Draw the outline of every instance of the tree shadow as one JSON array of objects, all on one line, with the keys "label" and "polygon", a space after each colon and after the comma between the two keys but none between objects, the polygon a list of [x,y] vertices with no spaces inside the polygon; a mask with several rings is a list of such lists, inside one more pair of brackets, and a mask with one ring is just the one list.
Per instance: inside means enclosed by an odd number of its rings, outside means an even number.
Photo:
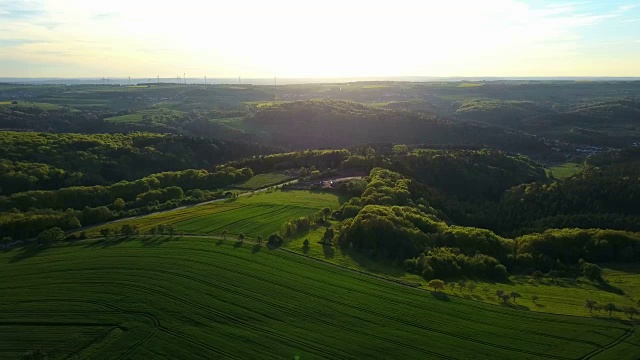
[{"label": "tree shadow", "polygon": [[539,308],[545,308],[546,306],[542,304],[540,304],[536,302],[537,303],[534,303],[535,306]]},{"label": "tree shadow", "polygon": [[215,244],[217,246],[221,246],[224,242],[224,240],[222,239],[218,239]]},{"label": "tree shadow", "polygon": [[255,254],[261,251],[262,247],[263,246],[259,244],[255,244],[252,248],[252,253]]},{"label": "tree shadow", "polygon": [[333,246],[323,244],[322,246],[323,248],[323,252],[326,259],[333,259],[335,255],[335,250]]},{"label": "tree shadow", "polygon": [[431,291],[431,295],[438,300],[443,301],[450,301],[450,300],[449,296],[444,293],[440,292]]},{"label": "tree shadow", "polygon": [[502,303],[503,306],[518,310],[530,311],[530,308],[522,304],[511,302],[505,302],[507,303]]},{"label": "tree shadow", "polygon": [[594,284],[594,287],[609,292],[620,295],[624,295],[625,294],[623,290],[610,284],[611,283],[603,282],[599,282],[596,284]]},{"label": "tree shadow", "polygon": [[17,253],[11,258],[10,262],[12,263],[21,261],[37,255],[49,248],[51,246],[36,244],[30,244],[32,245],[27,245],[19,249]]},{"label": "tree shadow", "polygon": [[140,239],[141,244],[145,247],[154,247],[163,245],[164,243],[171,242],[179,240],[178,238],[174,237],[156,237],[152,238]]},{"label": "tree shadow", "polygon": [[243,242],[236,241],[233,246],[234,250],[235,249],[239,248],[243,246]]},{"label": "tree shadow", "polygon": [[98,240],[87,243],[84,247],[85,248],[96,248],[94,247],[106,248],[116,246],[129,241],[133,240],[133,238],[131,237],[118,237],[114,238],[102,238]]},{"label": "tree shadow", "polygon": [[307,255],[310,249],[309,246],[303,246],[302,248],[302,252],[306,255]]}]

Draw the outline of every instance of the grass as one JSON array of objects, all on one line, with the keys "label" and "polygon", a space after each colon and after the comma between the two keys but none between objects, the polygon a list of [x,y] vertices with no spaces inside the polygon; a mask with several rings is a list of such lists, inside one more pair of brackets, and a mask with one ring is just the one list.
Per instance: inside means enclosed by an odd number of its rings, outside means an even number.
[{"label": "grass", "polygon": [[[640,266],[605,264],[604,277],[608,283],[601,285],[582,278],[577,280],[569,279],[544,279],[536,280],[529,276],[512,276],[507,284],[468,280],[477,284],[477,288],[474,292],[462,291],[457,287],[452,291],[448,286],[444,293],[455,296],[497,305],[501,304],[495,295],[496,290],[501,289],[508,293],[516,291],[523,297],[510,305],[527,311],[590,317],[609,317],[606,312],[589,313],[584,304],[587,299],[592,299],[603,305],[612,302],[619,307],[632,306],[638,307],[637,302],[640,298]],[[318,228],[289,241],[285,247],[289,250],[314,258],[358,271],[366,272],[388,279],[413,284],[420,284],[425,288],[428,282],[418,275],[406,273],[402,267],[396,264],[372,260],[364,254],[324,245],[320,242],[326,228]],[[623,313],[613,313],[613,318],[624,320],[628,317]],[[533,303],[532,298],[535,293],[540,299]],[[309,240],[308,248],[303,245],[305,239]],[[332,226],[335,230],[337,222],[333,222]]]},{"label": "grass", "polygon": [[50,359],[73,357],[92,358],[159,358],[302,359],[330,358],[351,359],[394,358],[405,359],[445,358],[452,359],[574,359],[591,357],[631,359],[640,351],[638,339],[632,327],[620,322],[541,314],[452,297],[390,283],[281,251],[272,251],[246,243],[241,245],[207,239],[143,238],[124,241],[115,239],[83,241],[44,249],[13,250],[0,255],[0,293],[0,358],[16,358],[26,350],[38,348],[48,353]]},{"label": "grass", "polygon": [[377,89],[384,88],[388,88],[391,86],[385,85],[366,85],[362,86],[362,89]]},{"label": "grass", "polygon": [[100,229],[107,227],[115,231],[125,224],[136,225],[143,232],[161,224],[166,225],[172,224],[176,226],[177,230],[192,235],[204,235],[219,234],[225,230],[231,235],[243,233],[249,237],[266,236],[278,232],[282,224],[290,219],[314,213],[326,207],[335,208],[339,207],[339,198],[335,194],[304,191],[276,191],[271,193],[258,193],[232,200],[201,205],[158,214],[153,214],[135,219],[120,221],[91,229],[86,232],[90,235],[97,236]]},{"label": "grass", "polygon": [[567,163],[552,167],[547,169],[547,177],[552,175],[557,179],[564,179],[572,176],[583,171],[584,167],[583,165],[575,163]]},{"label": "grass", "polygon": [[278,173],[269,173],[265,174],[260,174],[253,177],[247,181],[234,187],[249,190],[254,190],[278,184],[286,181],[292,178],[290,176]]}]

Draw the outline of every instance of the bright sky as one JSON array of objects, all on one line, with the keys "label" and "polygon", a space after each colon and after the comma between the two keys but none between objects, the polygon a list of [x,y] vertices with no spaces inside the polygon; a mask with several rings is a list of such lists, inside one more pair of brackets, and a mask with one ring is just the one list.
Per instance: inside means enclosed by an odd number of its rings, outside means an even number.
[{"label": "bright sky", "polygon": [[359,77],[408,76],[640,76],[640,4],[639,0],[609,1],[603,0],[574,2],[503,0],[389,0],[385,1],[335,0],[237,0],[231,1],[183,0],[179,1],[115,0],[0,0],[0,77],[172,77],[186,72],[187,76],[232,77]]}]

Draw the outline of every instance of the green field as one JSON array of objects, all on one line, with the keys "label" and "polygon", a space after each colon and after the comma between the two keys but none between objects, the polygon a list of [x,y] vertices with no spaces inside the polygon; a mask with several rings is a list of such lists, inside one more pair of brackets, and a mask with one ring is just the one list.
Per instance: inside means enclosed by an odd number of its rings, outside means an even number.
[{"label": "green field", "polygon": [[253,190],[263,188],[281,183],[291,179],[291,177],[287,175],[278,173],[268,173],[266,174],[260,174],[253,177],[247,181],[243,183],[236,185],[235,187],[240,189]]},{"label": "green field", "polygon": [[358,359],[387,358],[410,359],[440,358],[457,359],[634,359],[640,350],[640,340],[632,327],[620,322],[533,313],[451,297],[389,283],[288,253],[247,244],[241,245],[206,239],[147,239],[93,240],[46,249],[14,250],[0,254],[0,290],[3,296],[0,305],[0,358],[12,359],[31,349],[41,349],[52,359],[72,357],[85,358],[148,358],[311,359],[321,358]]},{"label": "green field", "polygon": [[202,235],[219,234],[225,230],[230,234],[238,234],[243,233],[249,237],[266,236],[278,232],[282,224],[290,219],[314,213],[326,207],[336,208],[340,205],[338,196],[328,193],[314,193],[307,191],[276,191],[271,193],[259,193],[247,196],[242,196],[237,199],[191,207],[118,222],[88,230],[88,234],[96,236],[102,227],[106,227],[116,230],[124,224],[135,224],[142,232],[161,224],[167,225],[171,224],[175,225],[178,231],[193,235]]},{"label": "green field", "polygon": [[35,102],[19,101],[18,100],[17,104],[12,104],[12,101],[0,101],[0,106],[4,106],[25,107],[36,107],[43,110],[57,110],[61,108],[61,106],[55,104]]},{"label": "green field", "polygon": [[574,175],[583,171],[584,170],[584,166],[580,164],[574,163],[566,163],[560,165],[554,166],[546,169],[547,173],[547,177],[553,175],[554,178],[559,179],[564,179]]}]

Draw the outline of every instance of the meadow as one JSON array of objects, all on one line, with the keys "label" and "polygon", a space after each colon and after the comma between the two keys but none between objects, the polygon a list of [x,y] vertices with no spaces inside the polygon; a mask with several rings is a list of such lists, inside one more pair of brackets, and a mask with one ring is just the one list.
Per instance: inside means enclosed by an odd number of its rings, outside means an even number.
[{"label": "meadow", "polygon": [[0,291],[3,296],[0,305],[0,358],[17,358],[27,350],[40,349],[52,359],[67,358],[145,358],[312,359],[323,358],[358,359],[389,358],[414,359],[436,358],[455,359],[634,359],[640,350],[640,341],[634,328],[624,322],[542,314],[482,303],[394,284],[279,250],[212,239],[163,237],[122,240],[112,239],[90,240],[57,245],[50,248],[16,249],[0,254]]},{"label": "meadow", "polygon": [[116,232],[123,224],[129,224],[137,226],[142,233],[158,225],[174,225],[179,232],[192,235],[205,235],[220,234],[223,230],[232,235],[243,233],[248,237],[267,236],[278,232],[282,224],[290,219],[315,213],[326,207],[335,208],[339,207],[339,197],[334,194],[304,191],[276,191],[270,192],[257,193],[233,199],[179,209],[173,211],[149,215],[133,219],[120,221],[87,230],[89,236],[98,236],[100,229],[107,227]]},{"label": "meadow", "polygon": [[547,171],[548,176],[553,175],[554,178],[559,179],[564,179],[574,175],[583,171],[584,167],[583,165],[575,163],[566,163],[559,165],[548,168]]},{"label": "meadow", "polygon": [[[456,285],[453,290],[449,285],[445,287],[444,293],[448,295],[502,306],[502,301],[495,296],[496,290],[504,290],[507,294],[515,291],[521,294],[521,298],[506,305],[520,310],[587,317],[609,317],[606,311],[589,312],[585,305],[586,299],[591,299],[602,305],[612,302],[620,308],[637,306],[640,295],[640,266],[619,264],[603,264],[603,276],[607,283],[601,284],[592,282],[584,278],[572,279],[551,279],[547,278],[535,279],[530,276],[511,276],[508,282],[500,283],[467,279],[466,282],[476,284],[476,290],[461,289]],[[361,253],[321,244],[321,240],[325,230],[321,227],[290,240],[285,246],[286,249],[313,258],[357,271],[366,272],[385,279],[421,286],[427,288],[428,281],[418,275],[406,273],[402,267],[396,263],[374,260]],[[628,316],[622,312],[613,312],[612,319],[627,320]],[[304,246],[304,240],[309,240],[309,246]],[[539,299],[532,301],[535,294]],[[335,227],[337,223],[333,222],[331,226]],[[460,279],[454,279],[456,284]]]}]

